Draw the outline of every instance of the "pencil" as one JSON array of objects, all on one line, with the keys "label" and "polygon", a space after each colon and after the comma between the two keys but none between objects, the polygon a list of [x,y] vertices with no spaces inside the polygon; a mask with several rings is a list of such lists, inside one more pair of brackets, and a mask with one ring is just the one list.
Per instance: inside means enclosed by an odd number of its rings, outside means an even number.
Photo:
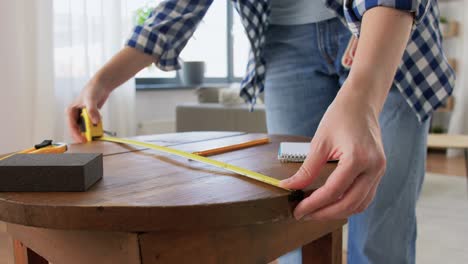
[{"label": "pencil", "polygon": [[198,155],[203,156],[208,156],[220,154],[232,151],[250,147],[269,143],[269,138],[260,138],[262,139],[258,139],[250,141],[232,145],[206,150],[204,151],[194,152],[192,153]]}]

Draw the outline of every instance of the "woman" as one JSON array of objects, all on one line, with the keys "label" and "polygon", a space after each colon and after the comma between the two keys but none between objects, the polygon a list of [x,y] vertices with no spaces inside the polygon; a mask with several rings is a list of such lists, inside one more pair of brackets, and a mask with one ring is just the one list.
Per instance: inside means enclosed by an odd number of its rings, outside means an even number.
[{"label": "woman", "polygon": [[[310,153],[298,172],[281,184],[286,188],[301,189],[311,184],[327,159],[340,159],[338,167],[330,176],[326,184],[301,202],[294,211],[295,218],[305,220],[321,220],[350,217],[349,224],[348,263],[415,263],[416,229],[415,205],[423,179],[425,167],[426,138],[430,114],[450,95],[453,87],[454,75],[442,51],[436,2],[424,0],[346,0],[344,6],[336,0],[327,0],[325,4],[317,0],[235,0],[235,5],[241,17],[252,48],[246,76],[242,83],[242,96],[253,105],[257,95],[265,89],[268,133],[292,134],[313,136]],[[76,140],[82,141],[76,122],[77,111],[86,106],[94,123],[100,119],[98,109],[103,105],[111,91],[150,63],[154,63],[163,70],[178,69],[178,56],[213,0],[167,0],[158,6],[144,25],[136,27],[125,48],[112,58],[89,82],[75,102],[68,109],[69,125]],[[287,261],[295,258],[293,254],[281,260]]]}]

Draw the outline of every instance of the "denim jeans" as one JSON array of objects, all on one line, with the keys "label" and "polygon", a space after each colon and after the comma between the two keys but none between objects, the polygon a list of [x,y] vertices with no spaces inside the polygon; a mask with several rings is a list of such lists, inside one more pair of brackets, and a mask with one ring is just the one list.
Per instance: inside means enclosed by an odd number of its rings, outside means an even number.
[{"label": "denim jeans", "polygon": [[[396,87],[392,87],[387,98],[379,119],[387,162],[387,168],[378,188],[376,196],[370,206],[362,213],[353,216],[349,219],[348,264],[356,264],[415,263],[416,222],[415,207],[425,173],[426,143],[429,121],[420,123]],[[341,64],[341,59],[350,38],[350,32],[337,18],[311,24],[290,26],[271,25],[268,30],[265,54],[267,66],[265,97],[268,133],[281,134],[313,136],[324,113],[345,80],[348,72]],[[280,258],[280,263],[301,263],[301,251],[298,249]]]}]

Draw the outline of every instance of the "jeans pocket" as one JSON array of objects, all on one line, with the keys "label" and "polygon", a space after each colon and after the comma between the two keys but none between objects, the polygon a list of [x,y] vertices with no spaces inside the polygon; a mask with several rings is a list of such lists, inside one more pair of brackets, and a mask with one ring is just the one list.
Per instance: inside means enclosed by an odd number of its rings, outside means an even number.
[{"label": "jeans pocket", "polygon": [[353,38],[353,36],[345,27],[345,31],[339,33],[337,38],[338,44],[338,50],[337,55],[335,59],[335,69],[339,77],[340,86],[341,85],[342,85],[346,79],[349,73],[351,67],[347,67],[343,65],[343,57],[346,55],[347,49],[350,45],[351,42]]}]

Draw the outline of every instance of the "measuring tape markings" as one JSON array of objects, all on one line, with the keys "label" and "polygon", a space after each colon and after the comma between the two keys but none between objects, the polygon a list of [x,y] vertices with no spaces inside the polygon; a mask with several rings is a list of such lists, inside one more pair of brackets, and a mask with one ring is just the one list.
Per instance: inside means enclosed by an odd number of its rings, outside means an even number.
[{"label": "measuring tape markings", "polygon": [[119,138],[110,136],[105,136],[102,123],[100,121],[97,125],[93,125],[88,114],[86,109],[82,109],[79,121],[82,134],[86,137],[87,141],[91,141],[95,140],[100,141],[104,141],[138,146],[175,155],[223,169],[259,181],[282,189],[291,193],[288,198],[291,201],[299,201],[303,199],[305,193],[301,190],[293,190],[279,186],[280,180],[240,167],[191,153],[167,147],[160,146],[155,144],[135,140]]},{"label": "measuring tape markings", "polygon": [[287,191],[293,191],[286,188],[279,187],[280,180],[259,173],[240,167],[223,162],[201,156],[183,151],[167,147],[157,145],[150,143],[142,142],[134,140],[105,136],[96,139],[100,141],[105,141],[124,144],[134,145],[151,149],[183,157],[216,167],[230,171],[268,184],[273,185]]}]

